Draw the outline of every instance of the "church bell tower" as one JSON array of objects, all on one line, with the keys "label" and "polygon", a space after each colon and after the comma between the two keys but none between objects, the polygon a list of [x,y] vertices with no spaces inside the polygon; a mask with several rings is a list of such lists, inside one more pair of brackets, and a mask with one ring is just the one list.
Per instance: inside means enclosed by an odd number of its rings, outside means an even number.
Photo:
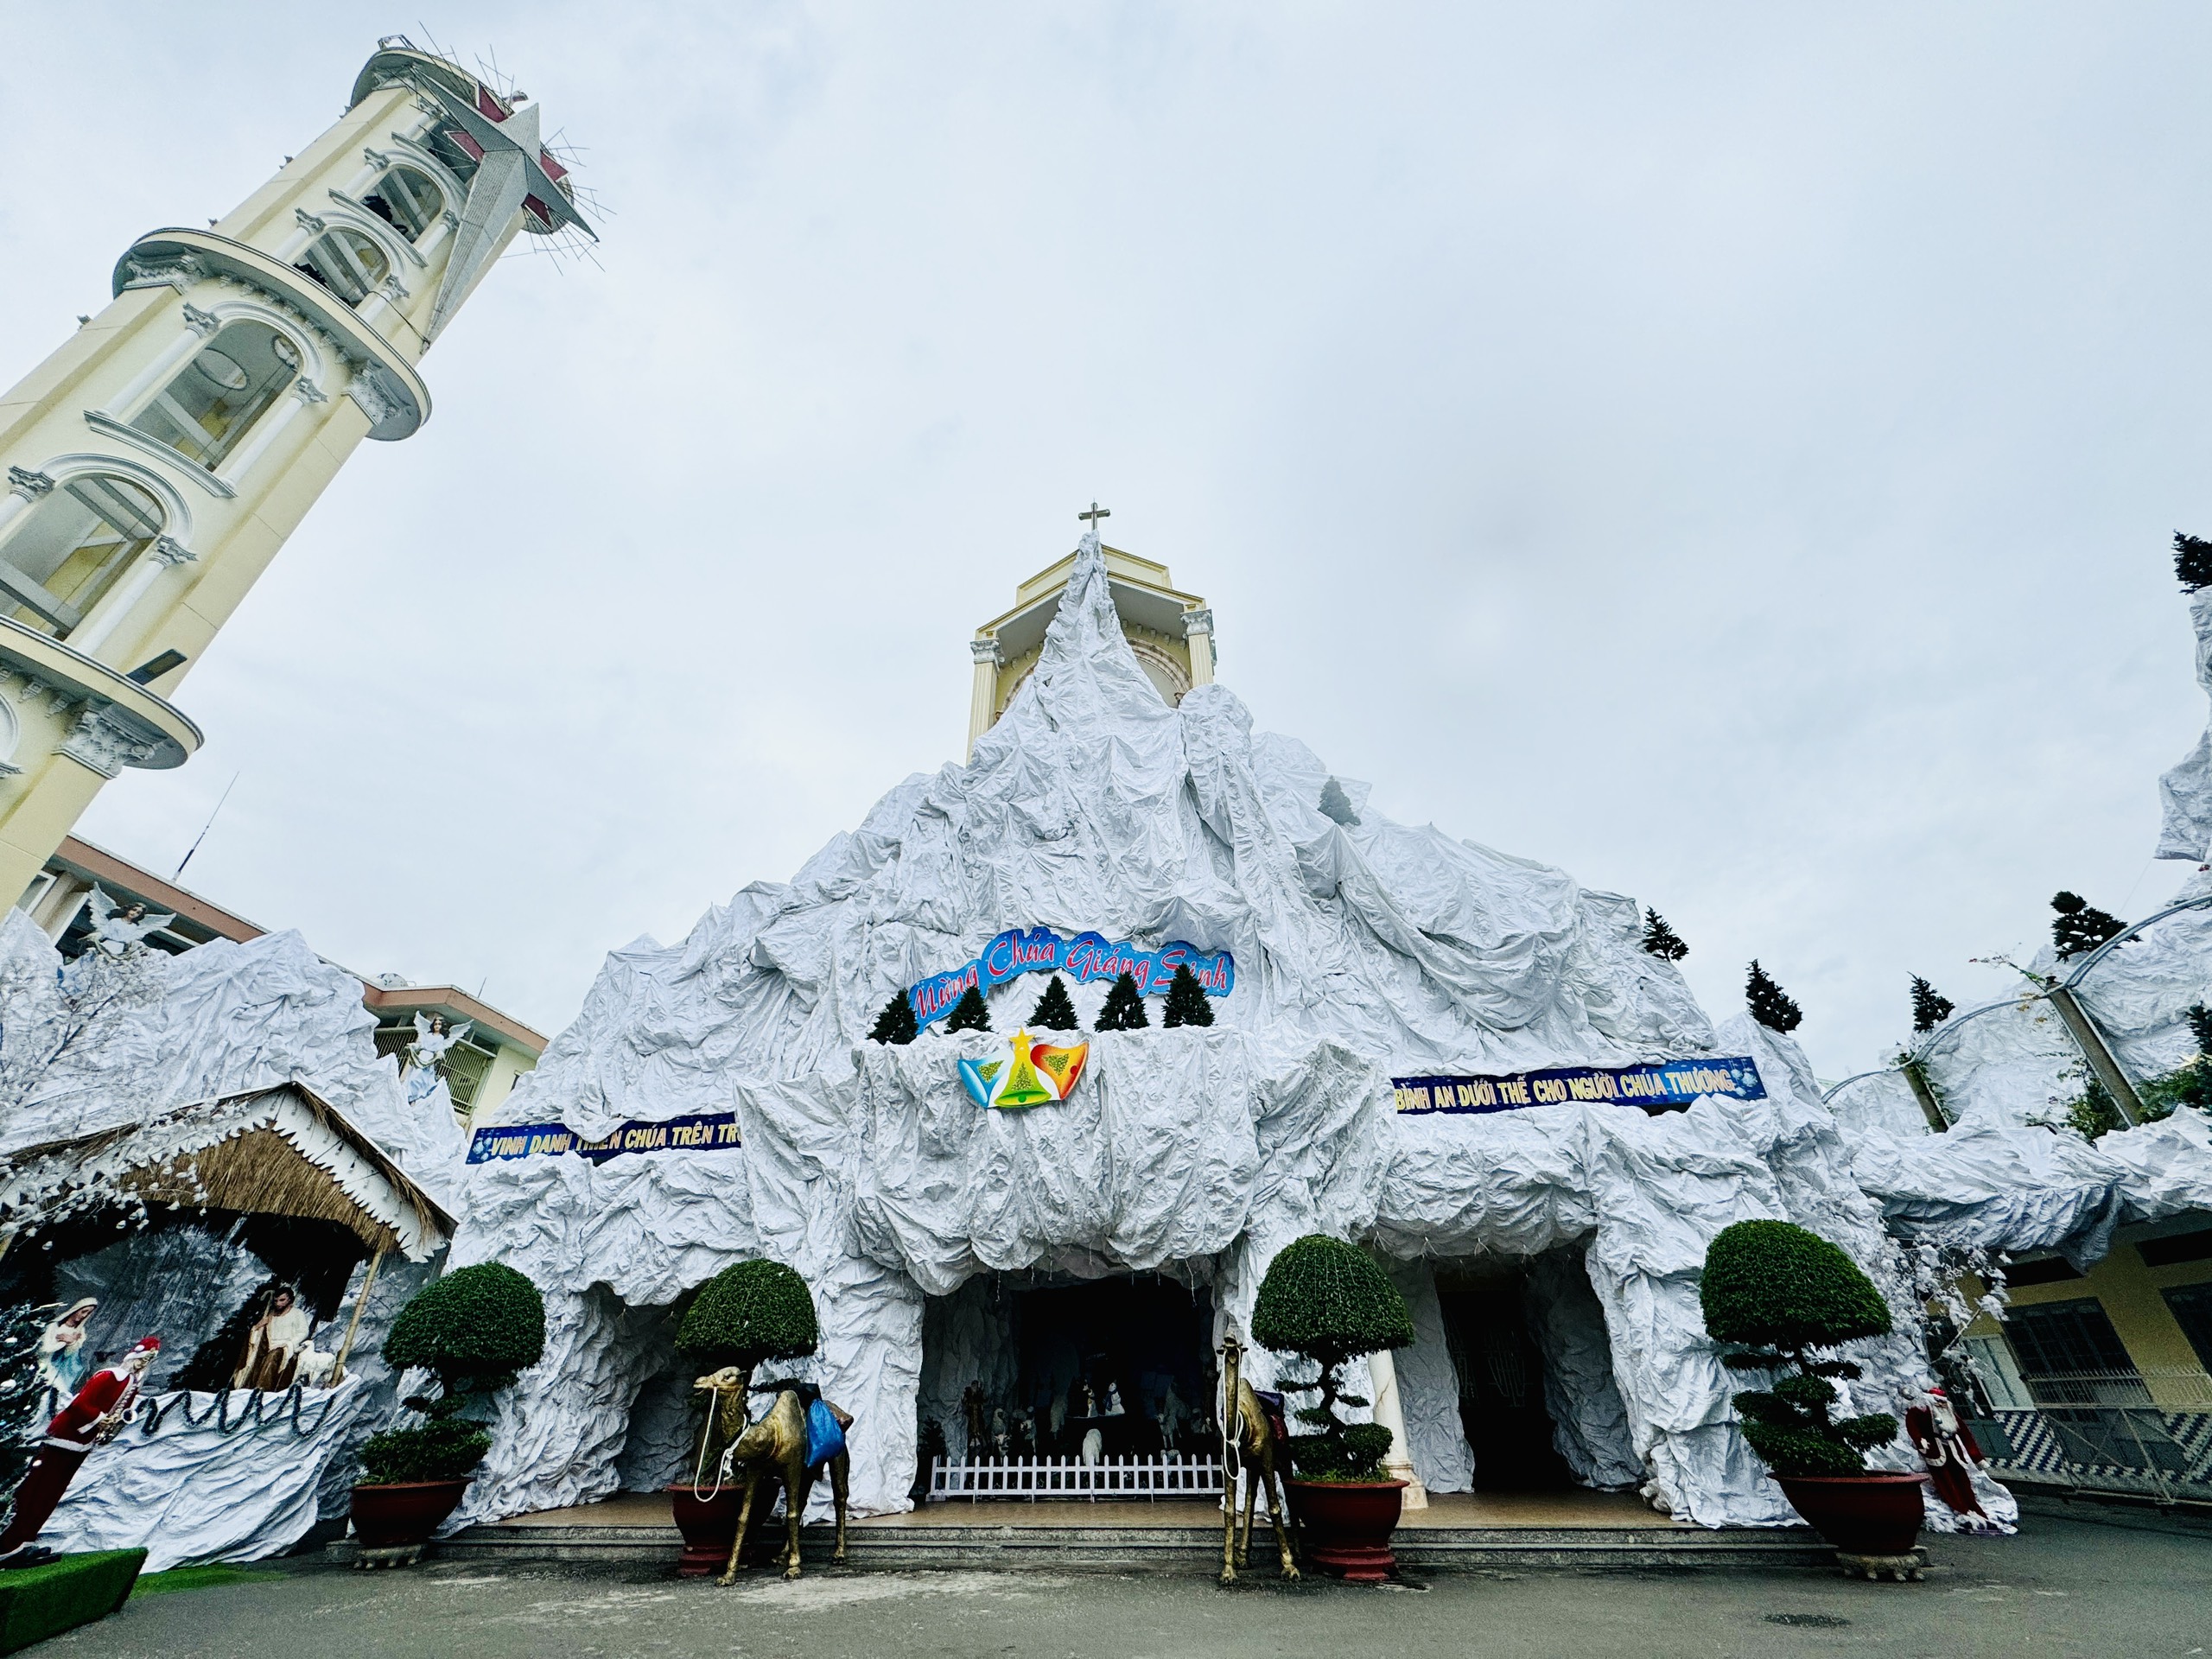
[{"label": "church bell tower", "polygon": [[0,903],[21,895],[104,783],[124,767],[174,768],[200,746],[201,732],[171,700],[181,679],[358,444],[410,437],[431,411],[418,360],[516,234],[589,236],[563,164],[542,144],[538,107],[395,36],[385,39],[356,79],[346,114],[229,215],[207,227],[157,229],[124,250],[112,272],[112,302],[0,400]]}]

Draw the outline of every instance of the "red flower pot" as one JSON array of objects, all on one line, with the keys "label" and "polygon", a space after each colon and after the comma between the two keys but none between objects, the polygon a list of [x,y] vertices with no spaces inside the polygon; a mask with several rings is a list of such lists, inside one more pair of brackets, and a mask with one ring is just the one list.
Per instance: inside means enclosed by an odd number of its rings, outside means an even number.
[{"label": "red flower pot", "polygon": [[1382,1582],[1395,1572],[1395,1560],[1389,1541],[1400,1518],[1406,1481],[1354,1482],[1308,1481],[1293,1478],[1287,1482],[1291,1506],[1299,1529],[1300,1553],[1307,1563],[1356,1583]]},{"label": "red flower pot", "polygon": [[1873,1471],[1850,1477],[1776,1477],[1796,1511],[1830,1544],[1847,1555],[1904,1556],[1915,1548],[1924,1515],[1922,1489],[1930,1477],[1923,1473]]},{"label": "red flower pot", "polygon": [[355,1485],[353,1490],[352,1520],[359,1544],[365,1550],[421,1546],[459,1504],[469,1484],[466,1478],[450,1481]]},{"label": "red flower pot", "polygon": [[717,1488],[673,1484],[665,1489],[671,1497],[675,1522],[683,1535],[684,1547],[677,1567],[678,1577],[698,1577],[719,1573],[726,1565],[734,1535],[744,1489],[741,1484]]}]

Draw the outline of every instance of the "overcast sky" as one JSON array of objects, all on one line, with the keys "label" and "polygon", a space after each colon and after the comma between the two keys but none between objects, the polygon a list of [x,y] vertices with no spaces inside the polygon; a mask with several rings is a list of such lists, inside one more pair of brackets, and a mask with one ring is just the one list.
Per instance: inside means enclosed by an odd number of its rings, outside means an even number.
[{"label": "overcast sky", "polygon": [[[2167,538],[2212,524],[2206,283],[2212,10],[2194,6],[562,5],[441,7],[428,29],[466,60],[493,54],[563,131],[610,213],[597,266],[511,257],[424,361],[435,416],[408,442],[364,445],[175,696],[209,735],[190,766],[111,785],[79,832],[166,874],[236,773],[239,780],[186,884],[361,971],[458,982],[550,1033],[569,1020],[604,952],[645,931],[667,940],[750,880],[783,878],[904,775],[960,756],[972,628],[1076,540],[1075,511],[1096,496],[1113,543],[1162,562],[1216,608],[1223,682],[1395,816],[1548,862],[1660,907],[1693,947],[1685,970],[1715,1014],[1733,1011],[1754,954],[1805,1007],[1801,1037],[1826,1077],[1866,1068],[1905,1031],[1910,973],[1967,1003],[2004,988],[1967,957],[2036,945],[2062,885],[2133,918],[2155,908],[2189,867],[2152,863],[2157,779],[2205,724]],[[336,117],[378,35],[417,19],[353,5],[14,7],[0,63],[0,380],[26,372],[105,302],[113,260],[137,233],[226,213]]]}]

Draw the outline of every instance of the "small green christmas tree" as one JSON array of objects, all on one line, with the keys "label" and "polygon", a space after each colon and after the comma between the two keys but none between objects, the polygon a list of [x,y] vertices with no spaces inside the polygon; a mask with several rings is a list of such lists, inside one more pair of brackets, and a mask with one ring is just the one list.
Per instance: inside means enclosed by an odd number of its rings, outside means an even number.
[{"label": "small green christmas tree", "polygon": [[2050,901],[2057,916],[2052,925],[2053,941],[2061,959],[2067,959],[2095,949],[2124,930],[2125,925],[2111,914],[2090,906],[2078,895],[2062,890]]},{"label": "small green christmas tree", "polygon": [[1149,1021],[1143,999],[1131,974],[1125,972],[1117,976],[1111,986],[1094,1029],[1101,1031],[1140,1029],[1148,1027]]},{"label": "small green christmas tree", "polygon": [[2212,542],[2177,531],[2173,539],[2176,575],[2184,590],[2192,593],[2212,586]]},{"label": "small green christmas tree", "polygon": [[1802,1021],[1802,1009],[1763,969],[1756,958],[1750,964],[1745,995],[1749,1012],[1757,1021],[1777,1032],[1786,1033],[1795,1029]]},{"label": "small green christmas tree", "polygon": [[1077,1030],[1079,1027],[1078,1017],[1062,981],[1055,975],[1030,1013],[1028,1025],[1037,1029],[1063,1031]]},{"label": "small green christmas tree", "polygon": [[903,990],[894,994],[880,1014],[869,1035],[869,1040],[879,1043],[903,1046],[912,1043],[918,1033],[918,1022],[908,994]]},{"label": "small green christmas tree", "polygon": [[1205,989],[1188,963],[1178,966],[1166,995],[1163,1025],[1167,1027],[1187,1026],[1210,1027],[1213,1022],[1213,1012]]},{"label": "small green christmas tree", "polygon": [[24,1475],[37,1448],[37,1440],[29,1433],[44,1403],[43,1389],[36,1370],[38,1344],[48,1320],[58,1308],[17,1306],[0,1312],[0,1509],[4,1509]]},{"label": "small green christmas tree", "polygon": [[1936,1025],[1948,1019],[1955,1010],[1955,1004],[1935,989],[1926,979],[1914,975],[1911,981],[1911,997],[1915,1032],[1923,1033],[1932,1031]]},{"label": "small green christmas tree", "polygon": [[2184,1016],[2202,1055],[2212,1056],[2212,1009],[2200,1002],[2187,1009]]},{"label": "small green christmas tree", "polygon": [[1645,925],[1641,947],[1648,953],[1664,960],[1676,963],[1688,956],[1688,948],[1656,909],[1647,907]]},{"label": "small green christmas tree", "polygon": [[980,988],[971,985],[966,991],[947,1020],[945,1028],[949,1033],[969,1030],[988,1032],[991,1029],[987,1005]]}]

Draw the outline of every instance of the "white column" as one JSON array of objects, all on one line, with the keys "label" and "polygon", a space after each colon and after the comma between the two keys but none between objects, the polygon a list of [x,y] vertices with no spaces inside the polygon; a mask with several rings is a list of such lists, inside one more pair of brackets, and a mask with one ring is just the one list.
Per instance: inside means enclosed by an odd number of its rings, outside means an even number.
[{"label": "white column", "polygon": [[222,468],[220,477],[235,487],[286,427],[297,418],[303,408],[328,403],[327,395],[311,380],[302,377],[293,382],[291,397],[264,416],[260,427],[247,445]]},{"label": "white column", "polygon": [[118,420],[127,419],[142,397],[178,368],[220,326],[217,317],[187,302],[182,308],[185,328],[130,382],[104,405],[106,412]]},{"label": "white column", "polygon": [[66,640],[73,650],[91,656],[111,636],[162,571],[173,566],[196,561],[196,555],[169,537],[159,537],[114,590]]},{"label": "white column", "polygon": [[1212,614],[1210,608],[1195,607],[1183,613],[1182,619],[1190,656],[1192,687],[1211,683],[1214,681],[1214,660],[1212,634]]},{"label": "white column", "polygon": [[45,474],[10,466],[8,470],[8,492],[0,497],[0,530],[54,487],[55,480]]},{"label": "white column", "polygon": [[994,723],[998,674],[1001,663],[1000,646],[995,636],[971,639],[971,655],[974,664],[967,756],[971,760],[975,743]]},{"label": "white column", "polygon": [[1374,1421],[1389,1429],[1392,1446],[1384,1462],[1389,1477],[1409,1482],[1402,1496],[1402,1507],[1408,1510],[1427,1509],[1429,1497],[1412,1463],[1392,1354],[1387,1349],[1367,1356],[1373,1395],[1371,1408]]}]

